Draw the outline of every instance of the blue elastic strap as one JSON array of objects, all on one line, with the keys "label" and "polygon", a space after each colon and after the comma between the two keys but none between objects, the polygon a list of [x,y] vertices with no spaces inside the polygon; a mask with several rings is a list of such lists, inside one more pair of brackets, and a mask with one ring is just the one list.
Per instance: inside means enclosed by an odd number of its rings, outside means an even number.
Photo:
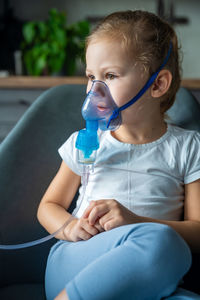
[{"label": "blue elastic strap", "polygon": [[107,126],[107,128],[109,128],[110,122],[118,116],[120,112],[121,111],[127,108],[136,102],[147,90],[153,83],[155,80],[158,74],[166,64],[167,63],[169,58],[172,51],[172,42],[170,42],[169,50],[168,51],[167,55],[164,60],[162,64],[157,70],[156,72],[152,74],[152,75],[143,87],[138,93],[138,94],[125,104],[122,106],[114,110],[110,118],[109,119]]}]

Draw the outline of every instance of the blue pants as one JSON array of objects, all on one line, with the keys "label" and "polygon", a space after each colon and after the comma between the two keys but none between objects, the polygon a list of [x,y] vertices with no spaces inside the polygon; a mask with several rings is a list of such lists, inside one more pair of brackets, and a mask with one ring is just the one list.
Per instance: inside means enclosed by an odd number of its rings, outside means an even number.
[{"label": "blue pants", "polygon": [[[191,265],[191,254],[189,248],[183,239],[170,227],[165,225],[153,223],[141,223],[122,226],[106,232],[101,233],[86,241],[74,242],[59,241],[51,249],[48,259],[45,278],[45,284],[47,300],[53,300],[65,287],[70,300],[144,300],[155,300],[170,296],[176,289],[182,277],[189,269]],[[167,298],[172,300],[185,299],[199,299],[197,298],[189,298],[175,294],[171,297]]]}]

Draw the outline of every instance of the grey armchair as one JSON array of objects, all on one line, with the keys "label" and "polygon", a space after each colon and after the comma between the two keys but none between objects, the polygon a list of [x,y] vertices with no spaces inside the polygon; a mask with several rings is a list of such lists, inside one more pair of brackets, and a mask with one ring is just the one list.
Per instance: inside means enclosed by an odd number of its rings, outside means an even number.
[{"label": "grey armchair", "polygon": [[[81,106],[85,96],[85,85],[65,85],[52,88],[45,92],[36,100],[0,146],[0,244],[12,244],[35,240],[48,234],[38,222],[36,218],[37,209],[41,198],[60,165],[61,160],[57,152],[58,148],[69,136],[73,131],[78,130],[84,126],[84,124],[81,114]],[[20,250],[8,251],[0,250],[0,300],[12,300],[16,299],[27,300],[45,300],[44,287],[44,276],[46,261],[50,247],[55,243],[55,239],[37,246]],[[178,94],[174,107],[169,111],[171,122],[178,123],[178,125],[200,130],[200,108],[198,103],[187,90],[181,89]],[[187,288],[200,293],[199,285],[199,277],[194,275],[192,270],[187,276],[185,283]],[[199,256],[195,256],[196,260],[193,267],[195,270],[200,268],[200,261]],[[185,106],[190,107],[185,110]]]},{"label": "grey armchair", "polygon": [[[25,114],[13,130],[7,137],[0,146],[0,244],[12,244],[30,241],[46,236],[47,232],[41,227],[36,218],[37,208],[42,197],[51,180],[54,176],[59,166],[61,161],[57,151],[58,147],[66,140],[73,131],[78,130],[84,125],[82,120],[81,111],[81,105],[85,95],[85,86],[66,85],[53,88],[43,93],[35,102]],[[36,300],[45,299],[43,283],[46,261],[49,250],[55,239],[43,244],[26,249],[11,251],[0,250],[0,300],[6,300],[23,299]]]}]

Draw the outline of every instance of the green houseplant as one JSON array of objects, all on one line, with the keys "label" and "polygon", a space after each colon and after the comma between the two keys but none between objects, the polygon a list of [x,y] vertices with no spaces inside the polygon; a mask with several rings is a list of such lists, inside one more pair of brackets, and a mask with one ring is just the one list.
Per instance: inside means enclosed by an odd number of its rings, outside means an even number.
[{"label": "green houseplant", "polygon": [[55,9],[50,9],[48,19],[44,21],[30,22],[25,23],[23,27],[23,35],[24,39],[22,43],[22,47],[23,61],[28,75],[36,76],[43,75],[51,75],[56,73],[62,71],[67,75],[73,75],[76,69],[76,64],[77,58],[82,58],[84,51],[84,40],[89,31],[89,23],[86,21],[81,21],[69,26],[66,25],[66,14],[63,12],[59,12]]},{"label": "green houseplant", "polygon": [[79,59],[83,62],[85,62],[85,39],[87,35],[88,35],[90,30],[90,23],[84,20],[73,24],[69,26],[67,26],[66,31],[67,42],[66,46],[65,67],[66,71],[68,75],[72,75],[76,72],[76,67],[77,59]]}]

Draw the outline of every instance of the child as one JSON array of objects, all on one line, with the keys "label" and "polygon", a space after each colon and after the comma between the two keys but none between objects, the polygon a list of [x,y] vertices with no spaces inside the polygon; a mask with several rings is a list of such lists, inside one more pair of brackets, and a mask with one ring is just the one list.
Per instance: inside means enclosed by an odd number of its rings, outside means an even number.
[{"label": "child", "polygon": [[[121,112],[122,124],[116,131],[103,131],[100,135],[100,144],[94,169],[90,174],[83,202],[78,213],[58,236],[59,241],[52,248],[48,258],[45,281],[47,299],[94,300],[118,299],[122,300],[163,299],[199,299],[198,295],[179,289],[175,292],[180,281],[191,265],[191,252],[200,250],[200,172],[200,134],[165,124],[164,113],[171,107],[180,84],[179,64],[177,38],[173,29],[166,23],[151,13],[140,11],[125,11],[111,14],[98,25],[87,39],[86,52],[86,72],[88,79],[87,92],[95,79],[106,83],[117,106],[122,107],[140,91],[152,74],[159,70],[157,77],[140,99]],[[42,225],[51,233],[61,227],[71,216],[67,211],[81,182],[81,175],[76,158],[75,144],[77,133],[74,133],[59,150],[63,161],[59,170],[46,192],[38,209],[38,218]],[[169,56],[164,67],[159,69],[167,55]],[[84,191],[80,187],[80,194]],[[90,204],[86,208],[88,200]]]}]

